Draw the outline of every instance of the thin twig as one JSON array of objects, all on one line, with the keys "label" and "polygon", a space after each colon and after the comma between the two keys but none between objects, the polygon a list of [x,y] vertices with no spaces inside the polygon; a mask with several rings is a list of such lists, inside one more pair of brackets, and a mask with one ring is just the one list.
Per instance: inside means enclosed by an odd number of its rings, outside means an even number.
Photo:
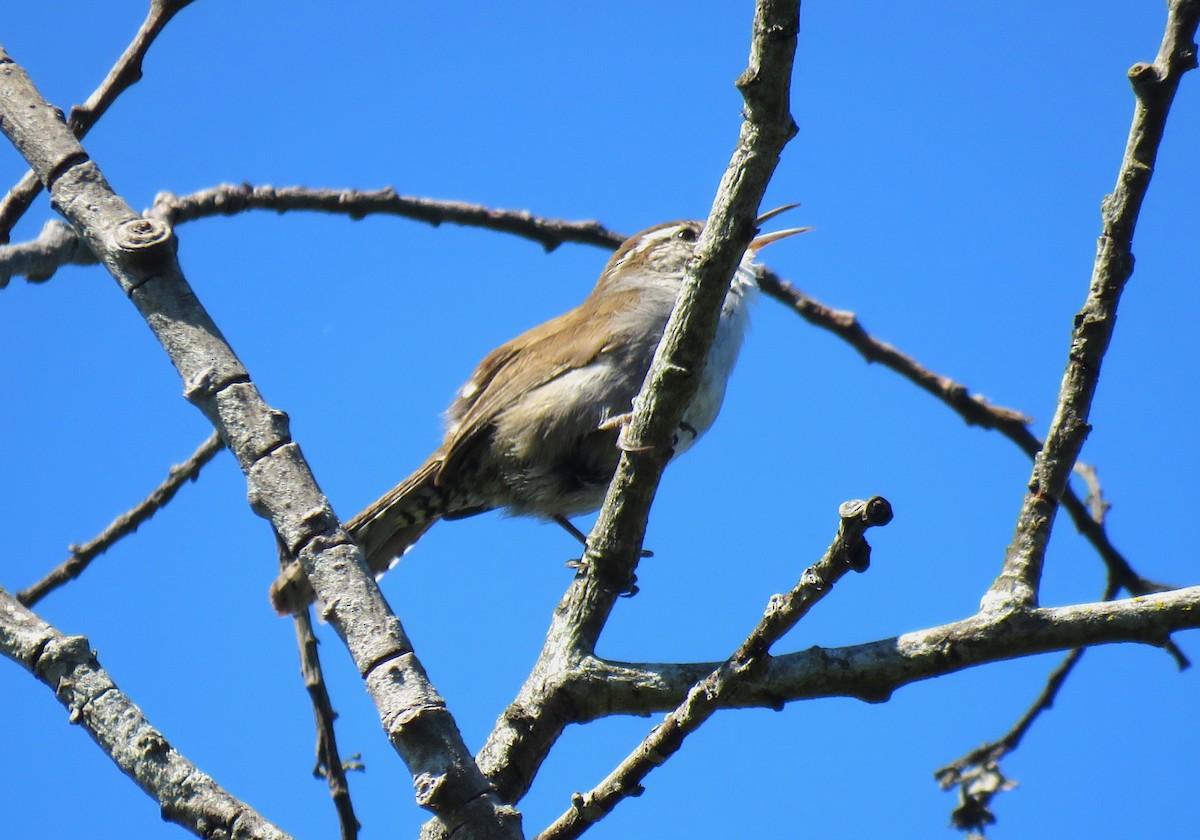
[{"label": "thin twig", "polygon": [[869,500],[843,503],[839,509],[840,522],[837,535],[823,557],[804,572],[790,593],[771,598],[761,620],[727,661],[691,689],[686,697],[603,782],[586,794],[574,794],[571,807],[540,835],[537,840],[573,840],[609,813],[623,799],[642,794],[642,782],[653,769],[662,764],[682,747],[683,741],[719,709],[728,693],[747,676],[763,667],[773,644],[791,629],[849,571],[865,571],[869,564],[870,548],[863,536],[869,527],[886,525],[892,518],[891,506],[880,496]]},{"label": "thin twig", "polygon": [[1083,480],[1087,489],[1087,495],[1083,500],[1092,520],[1103,527],[1108,512],[1111,508],[1111,504],[1105,500],[1097,469],[1093,465],[1078,461],[1074,467],[1074,473]]},{"label": "thin twig", "polygon": [[391,187],[370,191],[239,185],[225,184],[182,197],[167,193],[158,193],[149,214],[173,225],[216,215],[233,215],[252,209],[264,209],[276,212],[311,211],[344,214],[355,220],[370,215],[393,215],[438,226],[444,223],[475,227],[511,234],[538,242],[548,253],[567,241],[615,249],[625,238],[610,231],[596,221],[573,222],[535,216],[527,211],[504,210],[458,201],[449,201],[399,195]]},{"label": "thin twig", "polygon": [[[147,16],[131,42],[100,85],[83,105],[72,107],[66,123],[76,137],[82,138],[123,92],[142,78],[142,63],[153,42],[170,20],[193,0],[152,0]],[[43,185],[33,172],[29,170],[0,202],[0,244],[7,243],[12,229],[41,191]]]},{"label": "thin twig", "polygon": [[186,482],[196,480],[201,470],[224,446],[219,434],[214,431],[184,463],[171,467],[167,478],[140,503],[114,520],[101,534],[82,546],[69,546],[70,556],[41,580],[18,593],[16,597],[25,606],[33,606],[47,594],[79,576],[95,558],[102,554],[124,537],[136,531],[138,527],[169,502]]},{"label": "thin twig", "polygon": [[[1082,657],[1087,648],[1075,648],[1069,652],[1049,676],[1042,691],[1030,707],[1004,736],[997,740],[979,747],[953,762],[937,770],[934,775],[943,791],[958,786],[959,800],[951,815],[951,823],[960,830],[979,831],[996,821],[990,806],[995,795],[1010,789],[1014,785],[1000,772],[1000,762],[1006,755],[1015,750],[1038,717],[1053,706],[1054,701],[1068,677]],[[1110,584],[1103,600],[1109,601],[1116,595],[1116,587]]]},{"label": "thin twig", "polygon": [[[944,791],[956,786],[960,789],[958,803],[951,813],[951,822],[957,829],[978,832],[996,821],[990,805],[995,796],[1014,787],[1015,783],[1008,780],[1001,771],[1000,764],[1004,757],[1016,750],[1027,733],[1041,714],[1050,709],[1070,674],[1081,659],[1087,648],[1080,647],[1071,650],[1051,673],[1039,696],[1003,737],[981,746],[936,771],[934,777]],[[1120,588],[1111,578],[1103,595],[1103,601],[1108,602],[1115,598]]]},{"label": "thin twig", "polygon": [[967,424],[1000,431],[1015,441],[1023,434],[1032,438],[1027,427],[1033,420],[1023,413],[988,403],[982,396],[971,394],[967,386],[929,370],[893,346],[870,335],[863,327],[854,313],[826,306],[782,279],[770,269],[762,268],[759,273],[759,285],[763,292],[786,306],[811,324],[837,335],[859,352],[867,362],[878,363],[901,375],[957,412]]},{"label": "thin twig", "polygon": [[[301,673],[312,705],[316,730],[316,761],[313,772],[314,778],[325,778],[338,818],[342,840],[355,840],[361,827],[353,809],[346,772],[347,768],[360,770],[364,767],[356,761],[343,762],[338,749],[334,725],[337,715],[332,706],[318,652],[318,641],[314,633],[310,611],[304,608],[293,615],[300,660]],[[281,570],[290,565],[294,560],[282,542],[277,537]]]},{"label": "thin twig", "polygon": [[39,283],[50,279],[61,266],[70,264],[79,265],[95,265],[97,261],[95,256],[69,226],[56,219],[50,219],[44,225],[38,236],[31,240],[13,245],[0,245],[0,289],[5,288],[12,277],[24,275],[30,283]]},{"label": "thin twig", "polygon": [[1133,271],[1132,240],[1141,208],[1149,186],[1170,107],[1183,74],[1197,65],[1195,36],[1200,17],[1200,3],[1196,0],[1171,0],[1161,48],[1153,64],[1136,63],[1128,73],[1136,98],[1132,125],[1113,193],[1102,202],[1102,227],[1088,295],[1075,321],[1069,355],[1054,415],[1043,447],[1035,458],[1034,469],[1002,571],[983,599],[985,609],[1025,609],[1036,605],[1044,557],[1058,505],[1089,429],[1088,418],[1104,359],[1114,329],[1120,296]]},{"label": "thin twig", "polygon": [[[893,346],[874,337],[865,330],[854,313],[829,307],[810,297],[768,269],[762,269],[759,279],[764,293],[787,306],[810,323],[837,335],[857,350],[867,361],[881,364],[905,378],[941,401],[961,416],[967,424],[997,431],[1014,443],[1032,459],[1044,445],[1029,429],[1030,418],[1020,412],[987,403],[981,396],[972,394],[966,386],[948,377],[929,370]],[[1076,528],[1094,547],[1107,568],[1108,575],[1134,596],[1165,590],[1171,587],[1143,578],[1112,543],[1102,521],[1091,517],[1088,505],[1068,485],[1064,489],[1061,501]]]},{"label": "thin twig", "polygon": [[962,773],[970,766],[998,762],[1006,755],[1016,749],[1033,724],[1040,715],[1051,708],[1068,675],[1078,663],[1086,649],[1077,648],[1070,651],[1048,677],[1042,691],[1030,707],[1004,736],[995,741],[977,748],[958,760],[936,771],[935,776],[944,789],[958,782]]}]

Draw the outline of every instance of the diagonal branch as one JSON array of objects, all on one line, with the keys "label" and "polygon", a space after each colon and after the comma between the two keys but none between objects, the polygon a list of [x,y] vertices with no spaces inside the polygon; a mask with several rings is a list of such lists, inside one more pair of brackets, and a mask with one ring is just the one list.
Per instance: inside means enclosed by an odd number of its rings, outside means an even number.
[{"label": "diagonal branch", "polygon": [[196,480],[202,468],[224,448],[219,433],[213,432],[200,446],[187,461],[170,469],[167,479],[136,506],[118,517],[98,536],[81,546],[70,546],[71,556],[38,582],[18,593],[16,597],[24,606],[31,607],[47,594],[79,576],[93,560],[122,538],[132,533],[172,499],[185,482]]},{"label": "diagonal branch", "polygon": [[952,825],[961,830],[981,831],[986,825],[996,822],[989,805],[997,793],[1008,790],[998,764],[1004,756],[1015,750],[1038,717],[1050,708],[1069,675],[1081,659],[1087,648],[1075,648],[1069,652],[1051,674],[1038,697],[1012,728],[999,739],[979,747],[953,762],[935,771],[935,778],[942,790],[959,787],[959,803],[951,815]]},{"label": "diagonal branch", "polygon": [[758,205],[784,145],[796,132],[789,110],[789,89],[799,24],[799,2],[760,0],[756,7],[749,65],[737,83],[747,104],[738,144],[723,178],[691,266],[624,435],[626,446],[584,555],[584,567],[561,600],[537,663],[513,704],[502,715],[477,759],[505,801],[515,802],[523,795],[554,740],[571,719],[559,687],[570,665],[591,653],[617,597],[629,588],[642,543],[647,514],[668,455],[667,445],[697,387],[697,372],[707,356],[733,272],[753,234]]},{"label": "diagonal branch", "polygon": [[1025,448],[1025,442],[1037,440],[1027,429],[1031,419],[1021,412],[988,403],[982,396],[971,394],[968,388],[948,377],[929,370],[893,346],[870,335],[853,312],[831,308],[804,293],[769,269],[761,268],[759,274],[759,285],[764,294],[780,302],[811,324],[833,333],[850,345],[869,363],[878,363],[899,374],[920,388],[943,402],[961,416],[967,424],[999,431]]},{"label": "diagonal branch", "polygon": [[347,769],[363,769],[354,759],[342,761],[338,748],[333,724],[337,716],[332,706],[317,650],[318,641],[314,633],[310,611],[304,610],[294,616],[297,643],[300,651],[302,676],[312,704],[317,732],[317,759],[313,772],[315,777],[326,779],[330,794],[339,822],[341,837],[345,840],[355,840],[361,827],[354,812],[346,773]]},{"label": "diagonal branch", "polygon": [[772,597],[761,620],[730,658],[691,688],[686,697],[602,783],[586,794],[574,796],[571,808],[538,836],[538,840],[573,840],[605,816],[623,799],[642,793],[641,783],[649,773],[681,748],[684,740],[717,711],[733,688],[761,668],[769,658],[769,649],[823,598],[848,570],[865,571],[869,564],[870,548],[864,537],[867,528],[885,525],[893,518],[889,503],[880,496],[867,501],[845,502],[839,508],[839,531],[822,558],[806,570],[790,592]]},{"label": "diagonal branch", "polygon": [[784,0],[759,0],[756,7],[749,65],[737,82],[746,104],[739,144],[725,173],[663,337],[623,434],[624,450],[584,555],[585,568],[569,601],[556,643],[574,655],[591,653],[617,597],[628,589],[641,549],[648,512],[670,452],[670,443],[694,394],[716,332],[719,316],[733,273],[753,236],[759,204],[785,144],[797,133],[790,112],[789,89],[799,24],[799,2]]},{"label": "diagonal branch", "polygon": [[231,795],[177,751],[117,686],[99,663],[86,637],[66,636],[36,616],[0,588],[0,651],[49,687],[69,713],[71,722],[84,728],[97,744],[141,789],[163,805],[162,817],[202,837],[238,837],[250,840],[285,840],[288,836],[246,804]]},{"label": "diagonal branch", "polygon": [[[966,386],[948,377],[925,368],[910,356],[867,332],[852,312],[833,309],[808,296],[767,269],[760,271],[760,285],[764,292],[787,306],[810,323],[835,334],[852,346],[869,362],[879,363],[902,376],[941,401],[961,416],[967,424],[997,431],[1014,443],[1031,458],[1035,458],[1043,443],[1028,428],[1029,418],[1014,410],[989,404],[981,396],[971,393]],[[1169,588],[1145,578],[1135,571],[1109,538],[1103,522],[1091,516],[1090,508],[1068,485],[1064,488],[1061,500],[1078,531],[1092,544],[1106,566],[1109,576],[1130,594],[1138,595]]]},{"label": "diagonal branch", "polygon": [[161,221],[139,217],[114,191],[53,108],[41,96],[23,70],[0,49],[0,127],[46,185],[53,201],[135,304],[185,382],[185,394],[219,430],[245,473],[252,508],[269,520],[291,553],[300,559],[316,592],[328,606],[325,615],[346,643],[378,709],[389,739],[415,778],[418,803],[432,812],[437,821],[462,831],[461,837],[513,838],[521,833],[516,813],[499,802],[473,760],[450,713],[426,675],[401,624],[383,600],[358,551],[341,526],[289,432],[285,415],[266,404],[243,366],[189,286],[178,263],[173,230]]},{"label": "diagonal branch", "polygon": [[[193,0],[152,0],[147,15],[133,39],[101,84],[92,94],[84,105],[72,107],[67,124],[77,138],[82,138],[123,92],[141,79],[143,60],[157,36],[177,13],[190,4]],[[0,244],[7,243],[12,229],[42,189],[42,183],[33,171],[28,171],[0,202]]]},{"label": "diagonal branch", "polygon": [[1119,298],[1133,270],[1132,241],[1140,209],[1149,186],[1170,107],[1183,74],[1197,65],[1195,36],[1200,17],[1199,0],[1171,0],[1162,44],[1154,64],[1136,63],[1128,73],[1136,98],[1132,124],[1114,192],[1102,202],[1102,229],[1087,299],[1076,317],[1067,364],[1055,412],[1044,444],[1036,457],[1033,472],[1002,571],[984,597],[984,609],[1026,609],[1036,605],[1044,557],[1057,508],[1089,429],[1088,419],[1103,360],[1114,329]]}]

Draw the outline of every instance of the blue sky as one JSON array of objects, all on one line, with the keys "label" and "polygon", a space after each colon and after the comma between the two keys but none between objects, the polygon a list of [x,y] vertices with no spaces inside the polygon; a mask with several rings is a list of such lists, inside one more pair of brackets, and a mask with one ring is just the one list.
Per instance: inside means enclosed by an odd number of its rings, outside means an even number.
[{"label": "blue sky", "polygon": [[[263,4],[199,0],[170,25],[147,59],[145,79],[124,95],[84,143],[116,189],[134,206],[226,182],[377,189],[599,221],[626,234],[668,219],[705,216],[738,133],[741,101],[732,83],[746,63],[751,3]],[[786,149],[764,205],[803,202],[785,222],[816,227],[765,252],[770,266],[824,303],[856,312],[871,332],[994,401],[1032,414],[1040,436],[1052,413],[1074,316],[1087,289],[1103,197],[1112,187],[1133,107],[1124,71],[1157,52],[1163,5],[1087,2],[876,6],[805,3],[792,99],[800,133]],[[873,535],[873,568],[844,582],[776,650],[864,642],[968,616],[1000,566],[1029,472],[1029,461],[1000,435],[969,428],[941,404],[765,299],[760,302],[721,417],[706,439],[668,470],[652,514],[638,597],[619,603],[599,653],[627,660],[716,660],[734,649],[772,593],[786,589],[830,541],[841,500],[884,494],[897,519]],[[608,254],[572,244],[552,252],[501,234],[403,221],[257,213],[192,223],[178,229],[183,269],[270,402],[291,414],[293,431],[339,514],[348,518],[415,467],[438,442],[440,413],[478,359],[498,343],[576,304],[590,289]],[[243,477],[223,454],[161,514],[37,609],[63,632],[86,634],[116,681],[187,757],[298,838],[330,837],[336,824],[322,785],[311,780],[310,708],[297,673],[291,623],[274,617],[265,598],[276,560],[268,527],[247,509]],[[883,706],[836,699],[717,716],[591,836],[955,837],[933,770],[1007,729],[1037,693],[1058,655],[1004,663],[904,688]],[[8,536],[0,586],[24,588],[150,490],[209,433],[141,319],[101,269],[66,268],[41,286],[15,281],[0,293],[0,476]],[[1187,515],[1197,457],[1194,392],[1200,104],[1195,73],[1184,79],[1135,241],[1136,266],[1101,380],[1083,458],[1100,469],[1115,543],[1147,577],[1182,585],[1197,581]],[[1022,785],[1001,799],[994,837],[1182,835],[1193,825],[1196,677],[1151,648],[1093,650],[1006,769]],[[576,547],[555,527],[490,515],[436,527],[382,584],[471,745],[478,747],[536,656]],[[11,664],[0,665],[1,812],[13,837],[45,833],[48,819],[85,820],[88,836],[181,837],[81,733],[46,689]],[[87,97],[143,18],[143,3],[8,0],[0,40],[51,101],[65,108]],[[420,820],[408,779],[336,638],[322,628],[342,747],[368,764],[350,783],[365,835],[413,835]],[[605,775],[654,722],[617,718],[567,731],[522,807],[530,835]],[[1043,603],[1093,600],[1104,588],[1100,562],[1062,517],[1050,546]],[[14,183],[24,168],[8,146],[0,146],[0,182]],[[41,199],[14,236],[29,238],[52,213]],[[1178,641],[1195,658],[1195,634]]]}]

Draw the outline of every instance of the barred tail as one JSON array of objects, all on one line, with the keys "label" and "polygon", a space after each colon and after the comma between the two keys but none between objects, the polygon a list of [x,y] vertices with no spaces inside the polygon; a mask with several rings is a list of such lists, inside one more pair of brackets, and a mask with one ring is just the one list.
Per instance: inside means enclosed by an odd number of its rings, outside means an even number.
[{"label": "barred tail", "polygon": [[[436,454],[410,476],[348,522],[345,527],[364,553],[368,567],[378,578],[441,517],[446,508],[448,493],[435,483],[442,459]],[[287,615],[304,609],[314,602],[315,595],[298,561],[293,561],[274,581],[270,590],[270,599],[277,614]]]}]

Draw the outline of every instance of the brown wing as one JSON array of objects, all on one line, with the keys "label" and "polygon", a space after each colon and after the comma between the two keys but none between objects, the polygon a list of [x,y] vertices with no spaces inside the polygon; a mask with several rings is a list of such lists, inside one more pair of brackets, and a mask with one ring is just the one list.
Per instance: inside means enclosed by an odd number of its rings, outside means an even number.
[{"label": "brown wing", "polygon": [[449,414],[456,425],[443,444],[443,471],[450,472],[470,457],[476,447],[486,443],[493,421],[522,395],[561,376],[566,372],[588,366],[603,352],[612,336],[600,323],[608,321],[625,306],[636,305],[636,295],[619,293],[606,298],[601,312],[591,296],[575,309],[530,330],[495,350],[482,361],[469,382],[475,389],[458,398],[452,406]]}]

